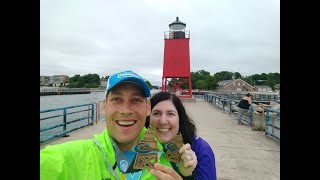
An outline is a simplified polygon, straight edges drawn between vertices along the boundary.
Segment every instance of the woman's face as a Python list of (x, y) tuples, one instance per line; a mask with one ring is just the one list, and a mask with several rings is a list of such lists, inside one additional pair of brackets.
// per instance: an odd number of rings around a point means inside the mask
[(179, 128), (179, 116), (177, 110), (171, 100), (165, 100), (160, 102), (154, 106), (151, 112), (150, 119), (150, 127), (155, 133), (157, 138), (160, 143), (167, 143), (171, 140), (178, 134)]

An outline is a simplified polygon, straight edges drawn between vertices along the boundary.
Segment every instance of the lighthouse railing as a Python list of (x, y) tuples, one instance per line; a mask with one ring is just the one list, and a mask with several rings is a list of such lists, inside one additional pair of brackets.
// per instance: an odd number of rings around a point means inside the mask
[(190, 38), (190, 31), (188, 30), (186, 31), (165, 31), (164, 34), (164, 39), (179, 39), (186, 38)]

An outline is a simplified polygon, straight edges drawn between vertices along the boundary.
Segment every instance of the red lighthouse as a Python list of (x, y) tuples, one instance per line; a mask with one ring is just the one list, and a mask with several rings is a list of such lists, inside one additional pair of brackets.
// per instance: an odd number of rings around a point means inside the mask
[(169, 25), (169, 31), (164, 32), (164, 42), (165, 40), (164, 51), (163, 73), (162, 80), (162, 91), (165, 91), (175, 93), (178, 97), (183, 98), (192, 98), (192, 91), (190, 69), (190, 55), (189, 48), (190, 32), (185, 30), (186, 24), (180, 21), (178, 16), (175, 21)]

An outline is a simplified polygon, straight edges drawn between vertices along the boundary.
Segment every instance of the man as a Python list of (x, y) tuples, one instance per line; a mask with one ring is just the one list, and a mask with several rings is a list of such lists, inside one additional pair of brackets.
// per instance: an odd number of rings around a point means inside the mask
[[(170, 163), (161, 156), (151, 172), (147, 169), (133, 169), (135, 154), (131, 149), (136, 145), (143, 136), (146, 130), (144, 127), (146, 119), (150, 114), (150, 103), (147, 99), (150, 95), (150, 91), (147, 85), (139, 75), (131, 71), (124, 71), (113, 75), (109, 77), (106, 92), (106, 98), (103, 103), (103, 111), (105, 116), (107, 127), (101, 134), (94, 135), (92, 139), (72, 141), (57, 145), (49, 146), (40, 151), (40, 179), (73, 179), (77, 180), (86, 179), (95, 179), (99, 180), (104, 179), (156, 179), (182, 179), (171, 167)], [(158, 148), (161, 150), (162, 146), (158, 144)]]

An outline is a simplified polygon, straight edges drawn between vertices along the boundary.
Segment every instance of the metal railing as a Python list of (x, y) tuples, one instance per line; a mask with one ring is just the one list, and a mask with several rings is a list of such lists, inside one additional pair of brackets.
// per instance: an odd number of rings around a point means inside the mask
[[(265, 130), (266, 128), (265, 134), (268, 135), (269, 135), (280, 140), (280, 112), (279, 110), (275, 110), (270, 108), (268, 108), (266, 112), (265, 119)], [(269, 133), (269, 127), (271, 127), (271, 133)], [(271, 119), (271, 124), (270, 122)], [(276, 122), (274, 121), (277, 120)]]
[(184, 30), (180, 31), (165, 31), (164, 34), (164, 39), (189, 39), (190, 37), (190, 31), (188, 30)]
[[(251, 128), (252, 126), (252, 130), (260, 130), (266, 134), (264, 135), (269, 135), (279, 140), (280, 140), (280, 110), (277, 110), (269, 108), (264, 108), (267, 106), (264, 104), (258, 103), (260, 104), (255, 106), (251, 105), (250, 104), (250, 108), (242, 117), (242, 121), (246, 122)], [(238, 109), (237, 104), (241, 101), (237, 98), (235, 99), (231, 99), (226, 96), (222, 95), (210, 94), (204, 94), (202, 98), (206, 101), (225, 112), (226, 112), (235, 117), (237, 117)], [(259, 107), (261, 108), (261, 112), (259, 114), (257, 111), (258, 106)], [(271, 122), (270, 124), (270, 120), (271, 118)], [(279, 121), (274, 121), (277, 120)]]
[(214, 92), (206, 93), (208, 94), (216, 95), (218, 96), (223, 96), (232, 99), (236, 100), (240, 100), (245, 94), (250, 93), (251, 93), (253, 102), (254, 101), (280, 101), (280, 97), (279, 93), (269, 93), (263, 92), (251, 91), (247, 92), (231, 91), (223, 92), (218, 91)]
[[(85, 104), (66, 107), (49, 109), (45, 110), (40, 110), (40, 144), (44, 142), (48, 141), (57, 137), (64, 137), (69, 136), (66, 134), (75, 130), (91, 125), (93, 125), (98, 113), (97, 103), (88, 103), (90, 104)], [(96, 112), (95, 111), (95, 104), (96, 106)], [(88, 120), (85, 122), (83, 121)]]

